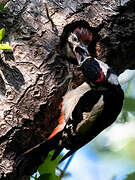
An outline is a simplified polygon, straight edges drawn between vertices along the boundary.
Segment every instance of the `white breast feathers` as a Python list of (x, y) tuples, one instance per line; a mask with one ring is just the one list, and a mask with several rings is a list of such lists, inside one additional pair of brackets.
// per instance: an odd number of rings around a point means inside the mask
[(91, 90), (90, 86), (85, 82), (84, 83), (75, 89), (71, 90), (65, 94), (65, 96), (63, 98), (63, 103), (62, 110), (64, 114), (64, 117), (66, 123), (70, 117), (72, 120), (72, 113), (75, 107), (79, 100), (87, 91)]

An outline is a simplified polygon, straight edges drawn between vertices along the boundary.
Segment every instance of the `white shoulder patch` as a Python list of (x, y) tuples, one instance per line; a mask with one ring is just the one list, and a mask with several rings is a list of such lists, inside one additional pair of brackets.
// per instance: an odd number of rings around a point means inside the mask
[(70, 117), (72, 120), (72, 113), (75, 107), (79, 100), (85, 93), (91, 89), (89, 85), (85, 82), (84, 83), (75, 89), (71, 90), (72, 91), (67, 92), (63, 98), (63, 103), (62, 110), (64, 114), (65, 119), (66, 123)]

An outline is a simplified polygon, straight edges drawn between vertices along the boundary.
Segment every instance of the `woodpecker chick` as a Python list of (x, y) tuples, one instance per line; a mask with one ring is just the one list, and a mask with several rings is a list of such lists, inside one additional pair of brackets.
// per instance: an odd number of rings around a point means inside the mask
[(79, 20), (81, 21), (76, 21), (69, 24), (65, 27), (61, 36), (60, 45), (61, 54), (66, 58), (69, 59), (67, 60), (74, 64), (79, 65), (83, 59), (89, 55), (90, 56), (94, 57), (95, 55), (95, 48), (97, 39), (99, 39), (99, 36), (96, 29), (92, 27), (89, 26), (88, 22), (87, 22), (83, 20)]
[(79, 28), (79, 27), (75, 29), (74, 32), (69, 35), (68, 40), (66, 45), (67, 51), (67, 57), (72, 57), (73, 59), (77, 59), (77, 64), (80, 64), (82, 60), (88, 56), (89, 55), (88, 48), (88, 47), (92, 40), (92, 34), (88, 29), (84, 28)]

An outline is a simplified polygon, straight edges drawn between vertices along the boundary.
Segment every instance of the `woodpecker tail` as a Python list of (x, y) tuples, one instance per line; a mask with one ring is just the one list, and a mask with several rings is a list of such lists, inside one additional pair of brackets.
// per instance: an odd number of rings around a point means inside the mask
[(33, 173), (37, 170), (40, 165), (44, 160), (47, 156), (49, 152), (50, 151), (54, 149), (55, 149), (55, 148), (58, 143), (58, 137), (58, 136), (51, 139), (44, 141), (41, 143), (35, 146), (24, 153), (16, 160), (15, 167), (16, 171), (22, 174), (29, 175), (29, 172), (33, 172)]
[(28, 169), (31, 169), (35, 166), (34, 170), (37, 170), (37, 168), (43, 161), (47, 156), (50, 150), (55, 150), (54, 154), (52, 158), (53, 161), (59, 154), (62, 150), (64, 148), (63, 143), (60, 143), (60, 140), (62, 140), (62, 133), (61, 133), (64, 128), (65, 124), (64, 117), (64, 113), (62, 112), (62, 108), (63, 104), (61, 102), (60, 107), (61, 113), (60, 117), (58, 121), (59, 123), (57, 127), (56, 127), (52, 133), (48, 138), (48, 139), (42, 142), (36, 146), (35, 146), (27, 151), (23, 154), (16, 160), (15, 167), (18, 171), (18, 169), (20, 170), (22, 169), (24, 173), (25, 174), (29, 174), (26, 172), (32, 172)]

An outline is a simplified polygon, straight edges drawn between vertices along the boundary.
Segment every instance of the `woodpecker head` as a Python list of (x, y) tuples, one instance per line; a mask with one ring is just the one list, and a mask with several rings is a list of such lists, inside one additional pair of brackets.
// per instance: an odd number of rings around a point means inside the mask
[(98, 62), (94, 59), (88, 59), (84, 61), (81, 67), (81, 69), (85, 77), (87, 82), (90, 83), (95, 84), (93, 85), (100, 83), (104, 83), (105, 81), (105, 75), (102, 68)]
[(82, 28), (77, 27), (73, 32), (71, 32), (68, 38), (66, 47), (67, 49), (67, 56), (74, 58), (72, 59), (77, 59), (77, 64), (80, 65), (83, 60), (87, 57), (89, 56), (88, 45), (89, 47), (89, 45), (92, 41), (92, 31), (91, 33), (88, 29), (81, 27)]
[(89, 26), (88, 22), (87, 22), (83, 20), (79, 20), (81, 21), (76, 21), (71, 23), (66, 26), (65, 27), (61, 36), (60, 43), (60, 47), (62, 54), (63, 55), (72, 63), (77, 65), (81, 65), (80, 64), (83, 60), (84, 59), (89, 56), (93, 56), (95, 49), (96, 40), (98, 36), (98, 34), (95, 29), (95, 28)]
[(105, 63), (101, 61), (94, 58), (90, 59), (86, 59), (83, 63), (82, 62), (81, 69), (85, 77), (87, 82), (92, 85), (95, 86), (104, 86), (104, 87), (109, 85), (113, 85), (115, 86), (119, 85), (118, 78), (117, 76), (111, 67), (110, 67)]

